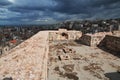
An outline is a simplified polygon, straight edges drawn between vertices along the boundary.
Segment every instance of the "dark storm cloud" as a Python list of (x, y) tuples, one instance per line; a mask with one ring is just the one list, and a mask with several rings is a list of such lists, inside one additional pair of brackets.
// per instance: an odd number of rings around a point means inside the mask
[(92, 0), (95, 2), (91, 3), (92, 6), (97, 7), (101, 6), (102, 5), (106, 5), (104, 6), (110, 5), (115, 3), (120, 2), (120, 0)]
[(104, 19), (115, 18), (120, 17), (120, 0), (33, 0), (35, 1), (31, 0), (0, 0), (0, 5), (4, 6), (4, 8), (0, 8), (0, 20), (10, 22), (11, 20), (14, 21), (16, 21), (15, 20), (19, 22), (24, 21), (28, 23), (30, 23), (26, 21), (29, 21), (46, 21), (47, 24), (47, 20), (49, 20), (53, 22), (56, 21), (72, 20), (83, 19), (93, 19), (100, 18)]
[[(44, 11), (49, 10), (55, 12), (65, 13), (70, 14), (74, 14), (87, 13), (85, 14), (90, 13), (96, 9), (96, 11), (99, 7), (103, 6), (103, 10), (107, 8), (112, 8), (111, 5), (114, 4), (118, 4), (115, 6), (114, 7), (114, 8), (119, 7), (120, 7), (118, 3), (120, 2), (120, 0), (52, 0), (49, 2), (53, 2), (51, 1), (55, 2), (51, 5), (49, 3), (48, 5), (40, 4), (42, 5), (38, 4), (37, 4), (33, 2), (33, 4), (34, 6), (31, 6), (32, 4), (20, 5), (18, 7), (18, 5), (10, 7), (9, 9), (13, 11), (22, 12), (30, 11), (33, 10), (37, 10)], [(39, 3), (40, 3), (40, 1), (36, 2)], [(56, 5), (54, 5), (55, 3), (56, 1)], [(55, 6), (52, 6), (53, 5)]]
[(8, 8), (10, 11), (21, 12), (27, 12), (38, 11), (42, 11), (49, 10), (50, 7), (44, 6), (26, 6), (28, 5), (24, 6), (18, 6), (14, 5), (16, 6), (12, 6)]
[(109, 6), (113, 4), (117, 4), (118, 5), (113, 8), (120, 7), (120, 5), (116, 3), (119, 3), (120, 1), (120, 0), (54, 0), (56, 1), (58, 5), (56, 5), (56, 8), (53, 8), (53, 11), (55, 11), (63, 13), (73, 14), (88, 13), (88, 14), (95, 10), (96, 8), (96, 11), (99, 7), (103, 6), (103, 11), (105, 8), (109, 8)]
[(0, 6), (4, 6), (12, 4), (12, 3), (7, 0), (0, 0)]
[[(56, 7), (51, 10), (56, 11), (62, 13), (73, 14), (86, 13), (88, 12), (89, 7), (85, 5), (84, 1), (85, 2), (86, 1), (76, 0), (55, 0), (57, 3)], [(86, 4), (88, 4), (87, 1)]]
[(38, 10), (39, 11), (44, 11), (49, 10), (54, 7), (55, 3), (55, 1), (49, 0), (33, 0), (35, 1), (29, 0), (24, 1), (26, 0), (16, 0), (16, 4), (12, 5), (14, 6), (9, 7), (9, 10), (17, 12), (24, 12), (24, 11), (26, 12), (29, 11), (27, 12), (32, 11)]

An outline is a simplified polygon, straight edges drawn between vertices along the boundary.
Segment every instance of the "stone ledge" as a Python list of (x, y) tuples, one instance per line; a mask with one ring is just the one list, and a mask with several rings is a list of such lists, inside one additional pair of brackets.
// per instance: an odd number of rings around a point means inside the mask
[(29, 39), (19, 45), (13, 49), (8, 52), (9, 53), (0, 58), (0, 80), (2, 80), (4, 78), (8, 77), (12, 77), (13, 79), (14, 80), (19, 80), (17, 79), (22, 80), (45, 80), (47, 79), (46, 75), (47, 77), (47, 67), (48, 45), (48, 32), (46, 31), (42, 31), (38, 33)]

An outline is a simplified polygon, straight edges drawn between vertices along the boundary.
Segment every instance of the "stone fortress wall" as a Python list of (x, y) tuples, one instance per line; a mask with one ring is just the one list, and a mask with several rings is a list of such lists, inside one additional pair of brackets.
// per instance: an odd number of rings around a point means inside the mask
[(100, 47), (104, 47), (108, 49), (109, 50), (114, 51), (120, 53), (120, 37), (111, 35), (106, 35), (106, 37), (101, 41), (99, 45)]
[[(111, 43), (111, 47), (116, 47), (120, 47), (120, 46), (117, 45), (119, 44), (115, 44), (120, 42), (120, 41), (115, 38), (120, 38), (120, 31), (106, 32), (102, 32), (91, 34), (87, 33), (89, 34), (82, 34), (82, 32), (78, 31), (74, 31), (70, 30), (72, 31), (68, 31), (65, 29), (60, 29), (57, 31), (49, 31), (49, 41), (62, 40), (78, 40), (82, 43), (89, 46), (94, 47), (98, 46), (100, 44), (105, 44), (103, 43), (102, 43), (105, 38), (105, 41), (108, 41), (105, 43)], [(106, 44), (106, 46), (109, 46), (109, 44)], [(109, 49), (112, 50), (113, 50), (112, 48)], [(115, 50), (113, 51), (118, 51), (116, 50), (114, 49)], [(112, 41), (113, 39), (113, 43)], [(120, 48), (116, 48), (118, 49)]]
[(57, 31), (50, 31), (49, 34), (49, 39), (50, 41), (61, 40), (80, 40), (78, 39), (82, 36), (82, 32), (80, 31), (76, 31), (70, 30), (72, 31), (68, 31), (65, 29), (60, 29)]
[[(48, 43), (49, 41), (58, 40), (79, 40), (83, 37), (85, 37), (81, 40), (87, 44), (91, 46), (95, 44), (95, 45), (102, 41), (103, 41), (103, 43), (108, 49), (113, 50), (119, 52), (120, 48), (120, 37), (119, 35), (118, 37), (119, 31), (113, 33), (117, 35), (117, 36), (116, 36), (111, 33), (100, 33), (104, 35), (96, 36), (99, 34), (97, 33), (93, 35), (89, 34), (81, 35), (83, 34), (79, 31), (74, 31), (60, 30), (58, 31), (41, 31), (29, 39), (19, 45), (13, 49), (11, 50), (6, 54), (2, 56), (1, 55), (0, 62), (1, 62), (0, 69), (1, 69), (0, 74), (0, 80), (4, 79), (2, 78), (7, 78), (11, 77), (15, 80), (19, 79), (20, 80), (47, 80), (47, 63), (49, 50)], [(107, 35), (110, 34), (109, 36)]]
[(0, 80), (47, 80), (47, 61), (49, 48), (48, 44), (49, 40), (48, 42), (48, 36), (49, 32), (47, 31), (41, 31), (37, 33), (37, 34), (23, 42), (21, 44), (7, 52), (7, 53), (2, 55), (0, 59)]
[(100, 33), (90, 34), (84, 34), (80, 39), (80, 41), (84, 44), (89, 46), (93, 46), (93, 47), (98, 45), (105, 37), (107, 35), (112, 35), (112, 33), (110, 32), (98, 32)]

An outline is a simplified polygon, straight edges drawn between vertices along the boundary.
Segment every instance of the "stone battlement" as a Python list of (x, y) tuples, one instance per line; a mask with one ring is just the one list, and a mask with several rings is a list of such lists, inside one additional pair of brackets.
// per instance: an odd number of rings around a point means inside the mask
[(61, 29), (58, 31), (50, 31), (49, 34), (49, 39), (50, 41), (61, 40), (79, 40), (82, 35), (82, 32), (78, 31), (73, 31), (61, 30)]

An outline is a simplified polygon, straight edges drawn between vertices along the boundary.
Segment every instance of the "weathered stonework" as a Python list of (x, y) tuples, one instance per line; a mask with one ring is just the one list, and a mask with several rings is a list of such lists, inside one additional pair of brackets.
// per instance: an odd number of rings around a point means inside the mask
[(82, 35), (81, 39), (80, 39), (82, 43), (86, 45), (91, 46), (91, 36), (85, 34), (83, 35)]
[(58, 31), (50, 31), (49, 34), (49, 39), (50, 41), (59, 40), (79, 40), (82, 35), (82, 32), (78, 31), (73, 31), (61, 30), (61, 29)]
[(108, 35), (106, 35), (106, 36), (101, 42), (99, 46), (101, 47), (105, 47), (110, 50), (117, 52), (120, 52), (120, 37)]
[(113, 35), (120, 37), (120, 30), (118, 31), (113, 31)]
[[(61, 40), (79, 40), (81, 37), (81, 41), (87, 45), (94, 46), (99, 45), (97, 44), (101, 43), (100, 46), (104, 46), (108, 49), (118, 52), (120, 52), (120, 37), (118, 36), (113, 36), (112, 33), (108, 32), (97, 33), (92, 35), (90, 34), (86, 34), (82, 36), (82, 33), (79, 31), (73, 31), (62, 30), (58, 31), (41, 31), (29, 39), (25, 41), (16, 47), (9, 51), (8, 50), (8, 54), (5, 54), (1, 56), (0, 61), (0, 80), (7, 77), (12, 77), (13, 79), (14, 80), (47, 80), (48, 78), (48, 67), (47, 69), (48, 64), (47, 61), (48, 63), (49, 45), (48, 41)], [(103, 58), (103, 57), (102, 53), (96, 54), (96, 53), (92, 55), (92, 53), (90, 56), (89, 52), (92, 51), (94, 52), (92, 47), (89, 47), (90, 50), (86, 50), (89, 48), (87, 47), (82, 45), (80, 46), (74, 47), (72, 49), (70, 48), (63, 48), (63, 53), (64, 51), (65, 55), (63, 54), (58, 50), (57, 54), (59, 51), (60, 53), (60, 57), (61, 61), (69, 61), (70, 59), (77, 60), (84, 60), (88, 63), (89, 62), (87, 58), (89, 58), (94, 57), (98, 58), (99, 56), (96, 55), (102, 55), (99, 59)], [(109, 54), (104, 54), (104, 57), (108, 57), (107, 59), (109, 59), (110, 56), (107, 55)], [(86, 54), (83, 53), (87, 53), (88, 52), (89, 57), (86, 57)], [(77, 53), (76, 50), (79, 50), (79, 47), (80, 47), (80, 52)], [(79, 53), (81, 55), (78, 56), (77, 54)], [(75, 50), (71, 50), (75, 48), (77, 49)], [(81, 54), (83, 54), (84, 55), (82, 57)], [(86, 80), (88, 79), (84, 79), (82, 80)], [(107, 61), (109, 61), (108, 60), (104, 60)], [(119, 34), (118, 32), (117, 34)], [(52, 78), (51, 80), (53, 80)], [(75, 62), (76, 64), (76, 61)]]
[(47, 80), (47, 61), (49, 48), (48, 47), (48, 32), (46, 31), (41, 31), (29, 39), (25, 41), (16, 47), (9, 51), (8, 52), (8, 53), (1, 56), (0, 61), (0, 80), (2, 80), (6, 78), (12, 77), (13, 80)]
[(81, 38), (80, 40), (82, 40), (80, 41), (86, 45), (91, 46), (97, 46), (101, 41), (101, 39), (102, 41), (106, 34), (107, 35), (112, 35), (112, 33), (110, 32), (99, 32), (101, 33), (89, 34), (84, 34)]

